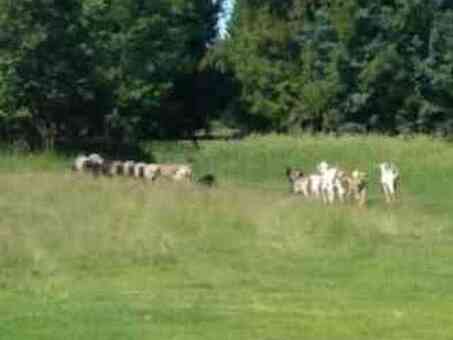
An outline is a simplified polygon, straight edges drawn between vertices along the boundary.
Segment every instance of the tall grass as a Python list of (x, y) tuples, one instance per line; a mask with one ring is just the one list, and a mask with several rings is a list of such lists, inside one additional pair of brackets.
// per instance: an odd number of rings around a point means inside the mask
[[(17, 156), (3, 153), (0, 174), (0, 339), (59, 339), (63, 338), (116, 339), (340, 339), (450, 339), (453, 335), (450, 297), (453, 292), (451, 261), (453, 253), (452, 191), (453, 150), (450, 144), (419, 137), (409, 141), (374, 136), (359, 138), (257, 136), (238, 142), (204, 142), (199, 151), (184, 143), (153, 143), (147, 147), (158, 162), (193, 160), (196, 176), (211, 172), (219, 178), (219, 186), (211, 190), (200, 186), (165, 183), (147, 184), (125, 178), (95, 178), (71, 173), (67, 168), (69, 160), (52, 155)], [(372, 204), (366, 210), (344, 205), (329, 207), (289, 195), (283, 167), (290, 165), (311, 169), (321, 160), (336, 162), (348, 168), (358, 167), (370, 171)], [(391, 207), (386, 206), (378, 190), (376, 162), (393, 159), (402, 168), (403, 201)]]

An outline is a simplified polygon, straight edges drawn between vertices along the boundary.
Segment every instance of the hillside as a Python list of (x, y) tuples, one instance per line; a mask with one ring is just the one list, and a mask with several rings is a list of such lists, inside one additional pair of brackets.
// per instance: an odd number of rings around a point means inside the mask
[[(146, 145), (150, 157), (160, 162), (193, 160), (195, 177), (208, 173), (215, 174), (220, 183), (216, 188), (166, 183), (147, 184), (127, 178), (99, 178), (73, 174), (69, 169), (70, 159), (50, 154), (25, 156), (1, 153), (0, 171), (0, 339), (302, 339), (450, 339), (453, 335), (452, 296), (453, 216), (451, 205), (453, 198), (453, 149), (451, 144), (423, 137), (406, 140), (381, 137), (292, 137), (271, 135), (251, 137), (237, 142), (213, 141), (202, 142), (200, 151), (185, 143), (154, 143)], [(366, 209), (339, 205), (328, 207), (289, 194), (284, 169), (288, 164), (312, 170), (320, 160), (327, 160), (350, 169), (357, 167), (368, 171), (370, 176), (370, 206)], [(394, 206), (386, 206), (377, 184), (377, 163), (384, 160), (396, 161), (402, 172), (402, 199)]]

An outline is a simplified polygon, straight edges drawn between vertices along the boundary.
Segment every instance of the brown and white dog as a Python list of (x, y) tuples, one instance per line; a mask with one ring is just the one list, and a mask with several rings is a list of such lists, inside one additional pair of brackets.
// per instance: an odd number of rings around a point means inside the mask
[(310, 184), (309, 177), (305, 176), (304, 172), (300, 169), (296, 169), (288, 167), (287, 166), (286, 173), (287, 177), (290, 183), (290, 191), (295, 194), (301, 194), (305, 197), (308, 198), (310, 195)]
[(123, 166), (122, 162), (118, 161), (111, 161), (107, 160), (103, 162), (102, 171), (104, 175), (111, 177), (119, 175), (122, 173)]
[(138, 178), (143, 178), (144, 176), (144, 170), (147, 164), (143, 162), (137, 162), (139, 163), (135, 163), (133, 169), (133, 177)]
[(367, 201), (367, 174), (356, 169), (350, 174), (344, 170), (337, 166), (330, 166), (327, 162), (323, 161), (318, 166), (318, 170), (322, 177), (321, 182), (321, 191), (324, 203), (333, 203), (337, 198), (341, 203), (346, 202), (348, 198), (356, 202), (361, 206), (365, 205)]
[[(97, 175), (103, 174), (103, 175), (111, 177), (120, 175), (146, 179), (153, 181), (159, 177), (161, 166), (156, 164), (149, 164), (142, 162), (137, 163), (132, 161), (126, 161), (126, 162), (106, 160), (97, 154), (92, 154), (88, 156), (79, 155), (75, 160), (72, 166), (73, 170), (78, 172), (87, 171)], [(184, 176), (187, 170), (184, 168), (174, 172), (177, 179)]]
[(146, 164), (144, 168), (143, 169), (143, 179), (147, 180), (154, 181), (160, 176), (160, 169), (158, 165), (154, 164)]
[(150, 164), (142, 162), (138, 162), (140, 163), (135, 163), (133, 167), (133, 176), (136, 178), (141, 178), (145, 180), (153, 181), (157, 179), (159, 177), (160, 173), (160, 167), (156, 164)]
[(103, 172), (104, 159), (98, 154), (93, 153), (88, 156), (83, 155), (79, 155), (75, 160), (72, 166), (72, 169), (77, 172), (87, 171), (97, 176)]
[(321, 198), (321, 192), (322, 176), (319, 174), (310, 174), (306, 176), (302, 169), (296, 169), (287, 167), (286, 172), (287, 177), (290, 183), (290, 191), (297, 194), (303, 194), (304, 197), (311, 197), (316, 199)]
[(367, 176), (365, 172), (362, 172), (356, 169), (352, 173), (350, 178), (348, 179), (349, 183), (348, 193), (351, 199), (355, 202), (361, 207), (366, 206), (368, 199), (368, 190), (367, 186), (368, 186)]
[(122, 175), (127, 176), (133, 176), (134, 174), (134, 168), (135, 162), (130, 160), (124, 162), (122, 168), (122, 172), (121, 170)]
[(192, 166), (187, 164), (152, 164), (158, 167), (159, 171), (161, 177), (175, 181), (192, 181)]

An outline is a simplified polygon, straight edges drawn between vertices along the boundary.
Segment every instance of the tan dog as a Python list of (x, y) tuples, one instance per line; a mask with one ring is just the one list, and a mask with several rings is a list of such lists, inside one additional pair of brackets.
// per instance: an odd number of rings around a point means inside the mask
[(155, 164), (146, 164), (144, 168), (143, 169), (143, 177), (145, 180), (149, 180), (153, 181), (157, 179), (160, 175), (160, 168)]
[(175, 181), (192, 181), (192, 169), (191, 165), (185, 164), (151, 164), (159, 168), (160, 177), (166, 178)]
[(349, 180), (349, 195), (352, 200), (358, 203), (359, 206), (362, 207), (366, 205), (368, 200), (368, 187), (367, 174), (356, 169), (353, 171)]
[(339, 169), (337, 173), (334, 181), (335, 185), (335, 190), (341, 202), (345, 202), (346, 200), (350, 200), (358, 203), (359, 206), (364, 206), (367, 202), (368, 197), (367, 188), (367, 176), (365, 172), (362, 172), (356, 169), (350, 174), (343, 170)]

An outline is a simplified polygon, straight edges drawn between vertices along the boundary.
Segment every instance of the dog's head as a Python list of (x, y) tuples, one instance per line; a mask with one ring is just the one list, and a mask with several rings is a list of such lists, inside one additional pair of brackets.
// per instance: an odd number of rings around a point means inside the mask
[(100, 154), (93, 153), (88, 156), (89, 160), (93, 163), (102, 164), (104, 162), (104, 158), (99, 155)]
[(356, 170), (353, 171), (351, 175), (352, 179), (352, 183), (354, 187), (355, 186), (358, 191), (360, 191), (367, 186), (367, 173), (365, 172), (360, 171), (356, 169)]
[(361, 180), (365, 180), (367, 176), (368, 175), (364, 172), (360, 171), (356, 169), (352, 172), (352, 175), (351, 173), (353, 179)]
[(89, 159), (87, 156), (83, 155), (79, 155), (75, 160), (72, 166), (72, 170), (75, 171), (81, 171), (85, 169), (86, 169), (86, 165), (89, 160)]
[(319, 173), (324, 174), (329, 168), (329, 164), (325, 161), (323, 161), (318, 164), (317, 169)]
[(299, 178), (304, 176), (304, 172), (303, 171), (299, 169), (296, 169), (288, 167), (286, 169), (286, 174), (289, 180), (292, 182), (296, 181)]
[(390, 175), (394, 177), (398, 177), (399, 173), (399, 171), (395, 164), (391, 162), (383, 162), (378, 165), (381, 175)]

